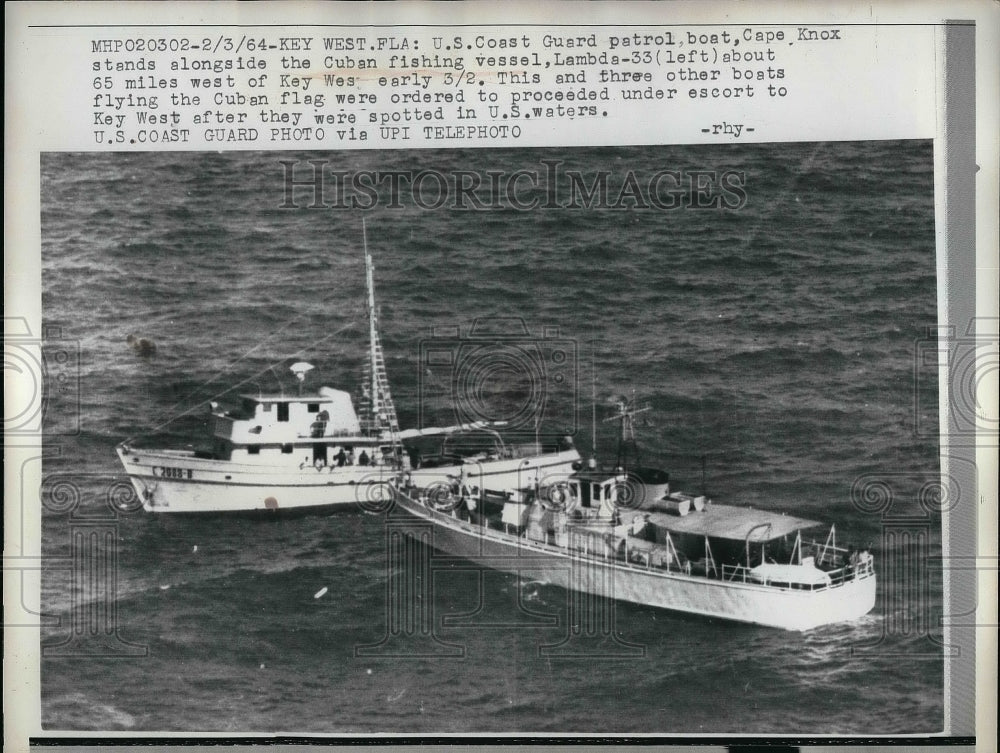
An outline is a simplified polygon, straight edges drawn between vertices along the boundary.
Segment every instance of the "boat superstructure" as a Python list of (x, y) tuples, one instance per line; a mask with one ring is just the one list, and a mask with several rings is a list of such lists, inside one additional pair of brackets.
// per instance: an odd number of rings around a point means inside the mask
[(118, 446), (118, 454), (148, 512), (220, 512), (242, 510), (273, 510), (381, 500), (386, 492), (385, 485), (398, 471), (399, 456), (389, 438), (363, 434), (348, 393), (324, 387), (318, 393), (293, 397), (243, 395), (244, 409), (241, 413), (213, 413), (215, 451), (210, 453), (186, 450), (142, 449), (126, 444)]

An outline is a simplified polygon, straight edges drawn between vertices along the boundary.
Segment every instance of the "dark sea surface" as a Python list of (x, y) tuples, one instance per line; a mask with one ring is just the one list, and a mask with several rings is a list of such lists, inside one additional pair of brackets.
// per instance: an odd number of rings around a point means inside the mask
[[(113, 577), (101, 574), (115, 610), (100, 613), (101, 592), (75, 590), (70, 572), (50, 569), (43, 576), (43, 609), (61, 623), (43, 628), (42, 711), (46, 730), (351, 733), (505, 732), (859, 734), (934, 732), (943, 728), (943, 657), (932, 630), (941, 609), (940, 583), (920, 565), (885, 576), (885, 563), (913, 554), (882, 534), (896, 516), (927, 520), (919, 542), (938, 553), (941, 528), (931, 509), (939, 470), (937, 437), (937, 381), (932, 369), (913, 365), (927, 328), (937, 324), (931, 142), (889, 142), (688, 147), (308, 153), (46, 154), (41, 161), (43, 309), (51, 347), (80, 353), (79, 387), (48, 394), (42, 549), (49, 557), (73, 557), (74, 533), (89, 519), (114, 535)], [(111, 511), (104, 498), (123, 492), (114, 445), (133, 435), (170, 446), (199, 445), (206, 433), (207, 400), (229, 401), (234, 393), (295, 389), (286, 365), (302, 359), (316, 364), (309, 383), (355, 389), (366, 354), (361, 216), (365, 216), (389, 374), (403, 427), (450, 422), (450, 376), (422, 360), (429, 344), (459, 350), (475, 317), (522, 317), (543, 356), (556, 344), (576, 362), (556, 380), (546, 371), (542, 432), (573, 433), (581, 452), (591, 451), (592, 395), (596, 395), (598, 455), (616, 451), (609, 400), (623, 393), (650, 407), (635, 429), (644, 461), (671, 469), (675, 489), (707, 490), (711, 497), (836, 523), (838, 540), (873, 548), (881, 581), (877, 610), (856, 623), (794, 634), (619, 603), (615, 612), (618, 641), (645, 647), (643, 656), (552, 657), (539, 650), (568, 636), (566, 591), (496, 573), (436, 571), (429, 613), (438, 644), (464, 647), (464, 656), (402, 656), (357, 656), (356, 647), (378, 643), (387, 632), (387, 562), (384, 518), (358, 511), (290, 518), (165, 517)], [(741, 208), (468, 210), (419, 208), (405, 185), (394, 209), (383, 185), (381, 205), (367, 211), (312, 207), (308, 190), (299, 189), (296, 209), (285, 207), (282, 160), (297, 160), (296, 178), (309, 176), (308, 159), (329, 159), (329, 170), (545, 171), (542, 159), (563, 160), (558, 170), (609, 171), (612, 200), (632, 170), (642, 191), (658, 170), (742, 171), (746, 203)], [(59, 647), (81, 614), (97, 615), (105, 640)], [(156, 357), (140, 359), (125, 342), (131, 332), (156, 341)], [(489, 378), (481, 386), (491, 406), (517, 397)], [(443, 618), (477, 610), (475, 626), (444, 625)], [(421, 202), (436, 199), (437, 182), (426, 180)], [(851, 489), (874, 481), (861, 505)], [(891, 494), (892, 508), (878, 509), (881, 494)]]

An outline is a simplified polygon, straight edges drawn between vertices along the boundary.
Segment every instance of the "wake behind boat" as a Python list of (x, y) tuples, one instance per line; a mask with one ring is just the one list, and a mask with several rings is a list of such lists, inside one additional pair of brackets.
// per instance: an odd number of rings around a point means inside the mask
[[(715, 503), (703, 496), (671, 491), (666, 472), (626, 473), (622, 467), (607, 471), (591, 467), (528, 488), (491, 490), (473, 487), (461, 476), (446, 484), (421, 487), (409, 476), (395, 492), (396, 506), (433, 526), (433, 547), (488, 567), (601, 597), (730, 620), (801, 631), (860, 618), (873, 608), (877, 592), (872, 554), (837, 546), (835, 527), (816, 538), (820, 522), (768, 511)], [(622, 407), (623, 436), (631, 413)]]
[[(427, 485), (461, 474), (499, 488), (515, 487), (540, 473), (568, 473), (581, 458), (573, 446), (506, 445), (492, 425), (486, 422), (434, 429), (400, 431), (380, 341), (374, 294), (374, 267), (365, 246), (369, 350), (360, 416), (349, 392), (327, 387), (303, 395), (301, 388), (312, 365), (301, 361), (290, 367), (301, 385), (298, 396), (242, 394), (242, 409), (226, 412), (212, 405), (212, 449), (208, 451), (142, 448), (129, 439), (115, 449), (146, 511), (159, 513), (236, 512), (321, 509), (357, 505), (366, 510), (380, 511), (393, 501), (390, 484), (403, 470), (411, 470)], [(413, 463), (400, 442), (431, 434), (448, 435), (472, 432), (494, 437), (493, 445), (476, 454)]]

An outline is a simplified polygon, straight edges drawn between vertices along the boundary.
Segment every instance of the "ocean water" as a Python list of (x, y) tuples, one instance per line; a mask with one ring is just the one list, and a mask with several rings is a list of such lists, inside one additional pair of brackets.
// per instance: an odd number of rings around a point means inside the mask
[[(43, 579), (42, 711), (46, 730), (347, 733), (572, 732), (610, 733), (901, 734), (942, 729), (943, 657), (934, 625), (941, 608), (940, 584), (916, 556), (940, 551), (940, 524), (933, 510), (938, 464), (936, 377), (914, 359), (936, 317), (932, 153), (930, 141), (739, 146), (274, 154), (46, 154), (41, 161), (43, 309), (49, 349), (70, 353), (74, 379), (48, 393), (43, 490), (43, 552), (72, 559), (83, 525), (109, 532), (101, 555), (114, 555), (100, 591), (81, 589), (68, 570), (48, 569)], [(635, 429), (644, 462), (669, 468), (676, 488), (706, 491), (718, 501), (762, 507), (835, 523), (839, 540), (873, 548), (877, 568), (915, 556), (916, 569), (896, 568), (881, 580), (876, 611), (858, 622), (796, 634), (621, 604), (614, 611), (615, 646), (605, 657), (552, 657), (541, 651), (570, 635), (566, 591), (497, 573), (436, 571), (427, 608), (436, 642), (403, 648), (400, 656), (358, 656), (358, 647), (381, 642), (388, 626), (386, 521), (360, 511), (289, 518), (164, 518), (109, 509), (105, 498), (123, 493), (114, 446), (128, 436), (172, 446), (198, 445), (206, 433), (206, 401), (231, 399), (235, 393), (295, 389), (287, 364), (304, 359), (316, 365), (309, 382), (354, 389), (366, 354), (362, 215), (375, 264), (382, 339), (402, 425), (450, 423), (456, 383), (463, 417), (485, 404), (499, 410), (523, 397), (503, 363), (467, 380), (427, 362), (428, 351), (475, 352), (472, 322), (504, 330), (486, 340), (519, 347), (544, 360), (557, 350), (569, 359), (543, 372), (541, 431), (572, 435), (581, 451), (613, 456), (616, 428), (605, 419), (617, 394), (649, 406)], [(312, 158), (341, 171), (545, 171), (544, 158), (592, 179), (602, 169), (618, 187), (631, 172), (643, 187), (657, 170), (740, 172), (747, 202), (736, 209), (421, 209), (408, 189), (368, 211), (311, 207), (305, 189), (287, 209), (281, 160), (294, 160), (300, 179)], [(81, 613), (97, 620), (98, 642), (66, 643)], [(155, 341), (156, 357), (140, 358), (125, 342), (131, 332)], [(908, 540), (895, 534), (896, 519), (926, 521)], [(426, 181), (421, 201), (433, 204), (436, 183)], [(471, 626), (443, 619), (475, 612)]]

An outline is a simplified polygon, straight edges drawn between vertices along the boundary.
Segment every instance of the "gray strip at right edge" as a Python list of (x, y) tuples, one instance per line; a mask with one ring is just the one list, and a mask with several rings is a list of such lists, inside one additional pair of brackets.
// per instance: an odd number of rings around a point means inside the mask
[[(943, 191), (945, 218), (943, 259), (945, 266), (943, 283), (945, 307), (940, 318), (958, 340), (975, 336), (976, 296), (976, 82), (975, 77), (976, 27), (973, 21), (949, 20), (944, 25), (944, 144), (945, 185)], [(975, 623), (977, 576), (974, 568), (948, 568), (949, 557), (974, 555), (977, 551), (977, 525), (978, 499), (975, 443), (961, 440), (969, 430), (955, 410), (956, 390), (963, 390), (957, 381), (962, 375), (950, 369), (941, 406), (946, 410), (946, 421), (942, 421), (942, 478), (953, 480), (962, 492), (960, 504), (943, 515), (945, 619), (951, 624), (968, 625)], [(958, 648), (958, 655), (945, 658), (945, 733), (952, 736), (971, 736), (975, 734), (976, 696), (975, 628), (944, 626), (944, 644)]]

